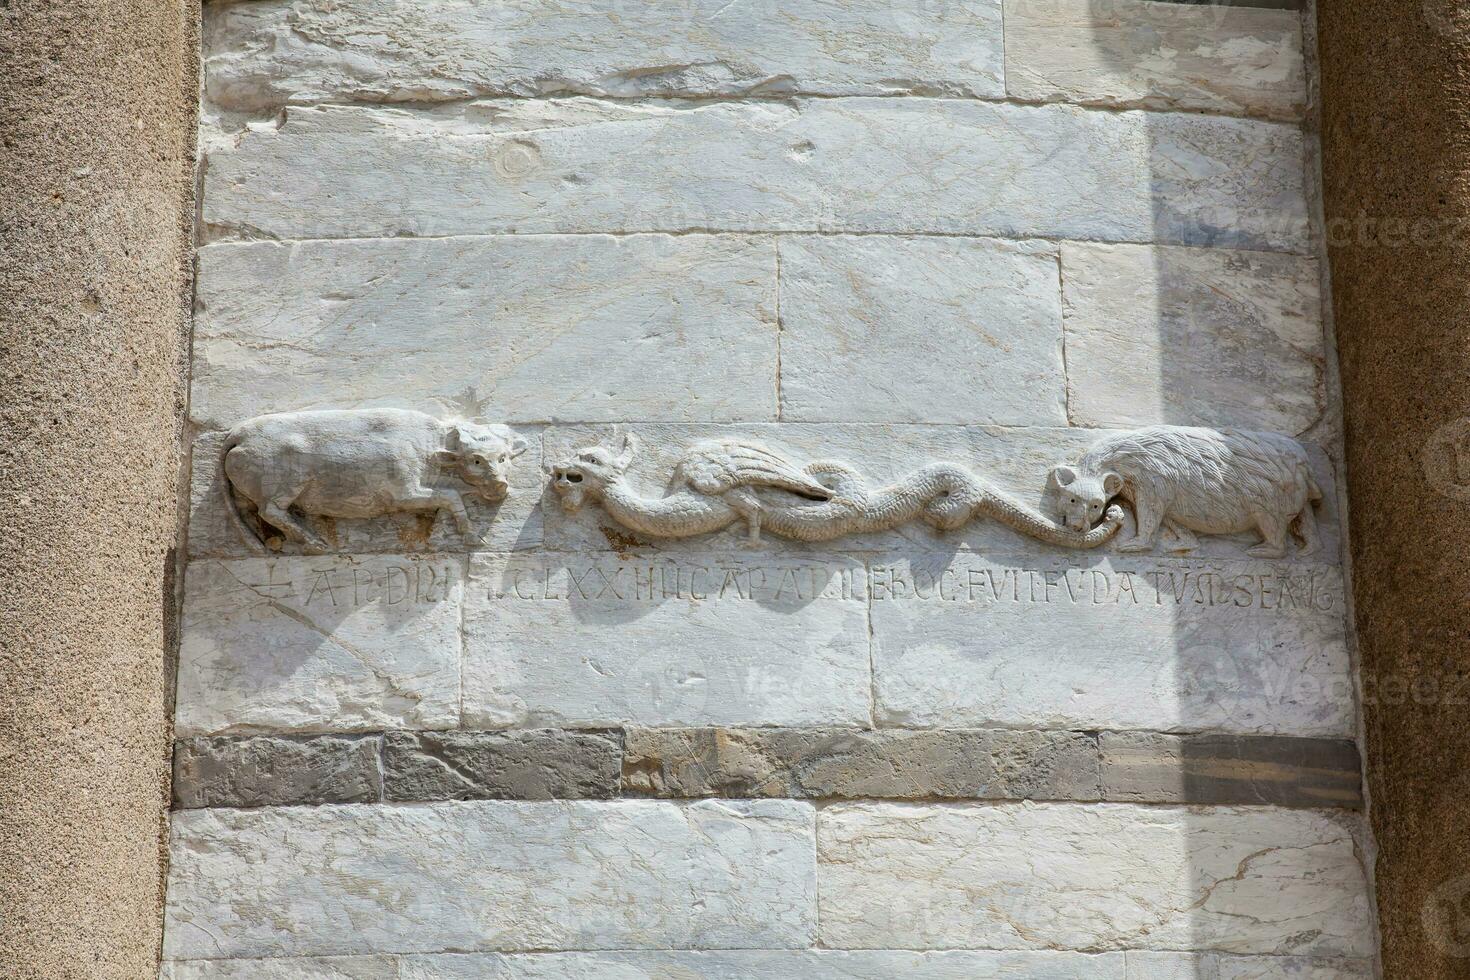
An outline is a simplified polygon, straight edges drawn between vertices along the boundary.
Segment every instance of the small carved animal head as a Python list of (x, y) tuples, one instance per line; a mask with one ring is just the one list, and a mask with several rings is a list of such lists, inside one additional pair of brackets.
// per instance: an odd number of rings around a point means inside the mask
[(1058, 465), (1050, 474), (1048, 486), (1054, 495), (1057, 509), (1064, 525), (1074, 531), (1084, 532), (1095, 526), (1103, 517), (1107, 503), (1123, 489), (1123, 480), (1117, 472), (1107, 471), (1099, 474), (1087, 473), (1079, 474), (1070, 467)]
[(511, 461), (523, 454), (528, 447), (526, 440), (511, 433), (505, 427), (458, 421), (451, 426), (446, 443), (444, 461), (454, 464), (465, 482), (476, 488), (482, 498), (489, 500), (501, 500), (508, 494)]
[(624, 436), (621, 450), (615, 451), (603, 446), (594, 446), (581, 449), (570, 459), (552, 467), (553, 486), (567, 512), (576, 514), (588, 497), (599, 495), (604, 488), (620, 479), (627, 470), (636, 450), (636, 442), (630, 434)]

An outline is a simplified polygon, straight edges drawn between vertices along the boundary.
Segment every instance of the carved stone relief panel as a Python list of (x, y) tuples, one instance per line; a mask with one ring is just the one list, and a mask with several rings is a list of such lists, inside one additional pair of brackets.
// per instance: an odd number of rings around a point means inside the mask
[(542, 540), (538, 502), (540, 435), (533, 427), (512, 431), (503, 426), (439, 418), (401, 408), (347, 411), (300, 412), (262, 416), (243, 422), (227, 433), (205, 433), (196, 438), (193, 454), (189, 548), (191, 556), (236, 556), (277, 551), (284, 554), (415, 552), (460, 552), (473, 549), (506, 550), (534, 546)]
[(791, 455), (755, 439), (738, 437), (701, 439), (661, 455), (674, 461), (663, 491), (649, 493), (629, 474), (639, 450), (638, 438), (626, 431), (616, 442), (587, 445), (550, 457), (552, 487), (566, 513), (576, 515), (593, 502), (617, 525), (647, 541), (696, 537), (742, 525), (750, 545), (760, 544), (762, 528), (782, 537), (810, 543), (887, 532), (911, 523), (924, 523), (939, 533), (954, 531), (977, 519), (990, 519), (1039, 542), (1059, 548), (1091, 549), (1110, 541), (1132, 511), (1134, 528), (1117, 546), (1125, 552), (1154, 551), (1161, 528), (1168, 538), (1162, 550), (1188, 554), (1200, 547), (1195, 533), (1214, 535), (1256, 534), (1259, 540), (1246, 554), (1261, 558), (1284, 558), (1288, 534), (1297, 539), (1302, 557), (1313, 555), (1319, 545), (1315, 512), (1325, 499), (1305, 446), (1288, 437), (1272, 433), (1166, 426), (1105, 435), (1083, 453), (1077, 469), (1060, 465), (1051, 471), (1048, 488), (1055, 519), (1032, 508), (957, 461), (926, 461), (886, 485), (874, 486), (857, 465), (831, 458), (796, 463)]

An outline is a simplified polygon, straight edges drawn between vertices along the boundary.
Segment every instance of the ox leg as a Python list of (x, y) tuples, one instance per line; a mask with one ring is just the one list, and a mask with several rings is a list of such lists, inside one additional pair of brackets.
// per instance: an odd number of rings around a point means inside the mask
[(426, 489), (418, 496), (403, 501), (400, 505), (401, 509), (409, 511), (427, 511), (431, 512), (448, 511), (453, 519), (460, 534), (467, 537), (472, 536), (472, 528), (469, 516), (461, 495), (458, 491), (450, 488), (439, 488), (431, 490)]
[(288, 540), (300, 544), (305, 552), (312, 554), (321, 554), (328, 550), (326, 543), (311, 530), (299, 522), (289, 509), (294, 502), (296, 494), (275, 496), (259, 509), (259, 516), (266, 523), (280, 531)]
[(1262, 543), (1247, 550), (1249, 556), (1258, 558), (1277, 559), (1284, 557), (1286, 553), (1286, 537), (1288, 529), (1288, 521), (1274, 514), (1267, 513), (1263, 511), (1255, 515), (1256, 523), (1262, 537)]

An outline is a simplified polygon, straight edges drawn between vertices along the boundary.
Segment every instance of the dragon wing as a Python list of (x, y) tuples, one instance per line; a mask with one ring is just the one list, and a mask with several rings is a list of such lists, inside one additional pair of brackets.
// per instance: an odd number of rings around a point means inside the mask
[(680, 463), (680, 471), (689, 486), (702, 494), (717, 495), (741, 486), (763, 486), (782, 489), (810, 499), (826, 500), (831, 498), (833, 491), (788, 460), (756, 443), (731, 439), (700, 442), (691, 447)]

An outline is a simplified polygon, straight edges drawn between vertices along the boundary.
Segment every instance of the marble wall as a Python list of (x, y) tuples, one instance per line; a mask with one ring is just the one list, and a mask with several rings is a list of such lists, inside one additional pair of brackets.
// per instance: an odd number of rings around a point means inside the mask
[[(721, 0), (548, 2), (443, 0), (214, 0), (206, 5), (204, 167), (192, 385), (192, 493), (176, 716), (175, 789), (164, 977), (187, 978), (1057, 978), (1236, 980), (1369, 978), (1375, 953), (1339, 520), (1340, 436), (1330, 348), (1322, 322), (1305, 14), (1288, 6), (1116, 0)], [(1320, 489), (1318, 550), (1260, 558), (1252, 533), (1205, 534), (1188, 554), (1165, 534), (1148, 551), (1068, 550), (982, 516), (946, 531), (917, 520), (810, 542), (734, 526), (672, 539), (647, 534), (593, 499), (570, 511), (551, 474), (587, 446), (635, 446), (622, 478), (649, 500), (680, 491), (693, 446), (757, 444), (796, 466), (841, 459), (878, 487), (950, 462), (1032, 512), (1051, 513), (1046, 475), (1109, 433), (1157, 424), (1272, 431), (1302, 442), (1300, 478)], [(221, 460), (231, 428), (260, 413), (383, 408), (488, 418), (526, 440), (502, 502), (467, 497), (468, 535), (444, 512), (307, 518), (326, 547), (262, 541), (237, 515)]]

